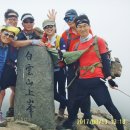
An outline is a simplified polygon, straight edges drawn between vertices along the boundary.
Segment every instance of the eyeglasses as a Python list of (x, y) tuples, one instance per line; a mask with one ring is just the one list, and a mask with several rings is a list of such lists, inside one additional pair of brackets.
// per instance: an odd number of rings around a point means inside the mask
[(23, 21), (23, 23), (34, 23), (34, 21), (29, 20), (25, 21), (27, 20)]
[(53, 25), (48, 25), (43, 28), (46, 29), (53, 28), (55, 26)]
[(10, 36), (8, 37), (14, 39), (15, 36), (14, 35), (9, 33), (9, 32), (4, 31), (3, 34), (6, 36)]
[(66, 17), (64, 18), (65, 22), (69, 23), (67, 22), (73, 22), (75, 17), (73, 16), (68, 16), (70, 17)]

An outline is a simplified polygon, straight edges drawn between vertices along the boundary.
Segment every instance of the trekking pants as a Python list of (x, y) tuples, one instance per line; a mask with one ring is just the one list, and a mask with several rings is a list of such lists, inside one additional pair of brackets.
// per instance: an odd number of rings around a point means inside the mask
[(60, 108), (65, 109), (65, 108), (67, 104), (66, 96), (65, 85), (66, 79), (66, 75), (64, 71), (64, 69), (60, 69), (60, 71), (58, 71), (54, 72), (54, 99), (59, 102), (60, 102), (59, 110)]
[(116, 126), (118, 130), (124, 130), (123, 124), (122, 122), (122, 118), (119, 112), (113, 103), (107, 87), (104, 82), (99, 79), (101, 78), (94, 78), (90, 79), (79, 79), (77, 83), (78, 85), (76, 86), (76, 90), (74, 96), (73, 101), (70, 106), (69, 114), (69, 118), (72, 119), (73, 119), (77, 116), (78, 110), (80, 106), (79, 105), (82, 100), (88, 99), (88, 97), (92, 96), (93, 100), (94, 99), (98, 106), (104, 105), (108, 111), (113, 117), (116, 122)]
[[(86, 98), (80, 102), (79, 101), (79, 106), (81, 110), (82, 113), (84, 113), (84, 116), (89, 118), (88, 119), (92, 118), (91, 117), (90, 106), (91, 108), (91, 101), (89, 96), (88, 98)], [(69, 108), (73, 103), (73, 102), (75, 95), (76, 89), (78, 78), (78, 76), (74, 81), (69, 87), (67, 90), (68, 90), (68, 114), (71, 108)], [(71, 82), (75, 75), (75, 73), (74, 64), (72, 64), (68, 66), (67, 79), (67, 85)]]

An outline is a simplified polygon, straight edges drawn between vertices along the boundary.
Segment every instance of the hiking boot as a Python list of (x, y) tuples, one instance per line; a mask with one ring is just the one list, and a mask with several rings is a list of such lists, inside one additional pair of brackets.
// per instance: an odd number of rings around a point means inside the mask
[(93, 129), (94, 129), (94, 126), (91, 121), (92, 117), (90, 116), (88, 116), (84, 115), (83, 120), (85, 120), (85, 124), (88, 128)]
[(74, 120), (73, 120), (68, 119), (64, 121), (62, 125), (62, 128), (67, 129), (68, 130), (68, 129), (72, 130), (76, 130), (76, 125)]
[(3, 118), (2, 113), (0, 110), (0, 127), (6, 127), (7, 125), (7, 121)]
[(10, 107), (6, 113), (6, 117), (14, 117), (14, 108), (12, 107)]
[(58, 114), (58, 119), (62, 120), (63, 118), (64, 120), (64, 113), (65, 109), (60, 108)]
[(94, 129), (94, 125), (93, 125), (89, 123), (90, 124), (86, 124), (87, 127), (91, 129)]

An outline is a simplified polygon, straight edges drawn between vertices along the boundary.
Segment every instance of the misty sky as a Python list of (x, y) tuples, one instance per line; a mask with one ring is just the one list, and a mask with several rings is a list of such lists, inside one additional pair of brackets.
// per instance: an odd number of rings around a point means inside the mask
[[(15, 0), (0, 0), (0, 25), (4, 25), (4, 12), (9, 8), (16, 10), (19, 14), (20, 15), (19, 20), (19, 26), (22, 27), (20, 19), (22, 14), (25, 13), (32, 13), (35, 19), (35, 26), (42, 27), (42, 23), (44, 19), (47, 19), (47, 13), (49, 9), (55, 9), (57, 12), (57, 17), (56, 21), (57, 25), (57, 30), (60, 35), (66, 28), (67, 30), (67, 26), (63, 19), (64, 15), (67, 10), (72, 8), (77, 10), (78, 14), (87, 14), (90, 20), (91, 26), (94, 34), (99, 36), (103, 38), (108, 42), (109, 46), (109, 47), (112, 51), (112, 56), (114, 57), (118, 56), (120, 59), (123, 66), (123, 72), (121, 78), (117, 78), (116, 80), (119, 86), (119, 88), (129, 94), (130, 94), (130, 61), (130, 53), (129, 55), (130, 49), (130, 1), (128, 0), (97, 0), (99, 1), (93, 0), (64, 0), (66, 1), (60, 0), (38, 0), (34, 1), (30, 0), (21, 0), (23, 1)], [(125, 96), (125, 95), (116, 90), (109, 89), (112, 96), (113, 101), (123, 116), (129, 118), (130, 120), (130, 111), (129, 113), (130, 105), (130, 98)], [(5, 101), (4, 106), (4, 107), (7, 105)]]

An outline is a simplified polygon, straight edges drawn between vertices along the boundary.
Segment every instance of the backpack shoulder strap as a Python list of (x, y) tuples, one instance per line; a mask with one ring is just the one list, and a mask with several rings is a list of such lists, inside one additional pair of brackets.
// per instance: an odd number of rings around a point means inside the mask
[(70, 39), (70, 36), (69, 29), (67, 29), (66, 32), (67, 39)]
[[(94, 50), (95, 50), (97, 55), (100, 55), (98, 57), (101, 55), (97, 53), (99, 53), (98, 44), (98, 37), (96, 36), (94, 36), (94, 42), (91, 44), (94, 46)], [(80, 43), (81, 42), (77, 42), (75, 45), (74, 50), (75, 52), (77, 50)]]
[(77, 42), (75, 45), (74, 50), (72, 51), (77, 51), (78, 47), (80, 43), (81, 42)]
[(56, 37), (56, 48), (59, 48), (60, 46), (60, 40), (61, 38), (58, 34)]
[(93, 41), (94, 49), (99, 59), (101, 59), (101, 58), (98, 45), (98, 38), (95, 34), (94, 39), (94, 43)]
[(67, 42), (67, 50), (69, 50), (71, 38), (71, 36), (69, 32), (69, 29), (66, 30)]
[(66, 30), (67, 42), (67, 50), (69, 50), (70, 44), (72, 40), (75, 40), (79, 38), (79, 36), (74, 36), (76, 37), (72, 38), (70, 32), (69, 34), (69, 30), (70, 29)]

